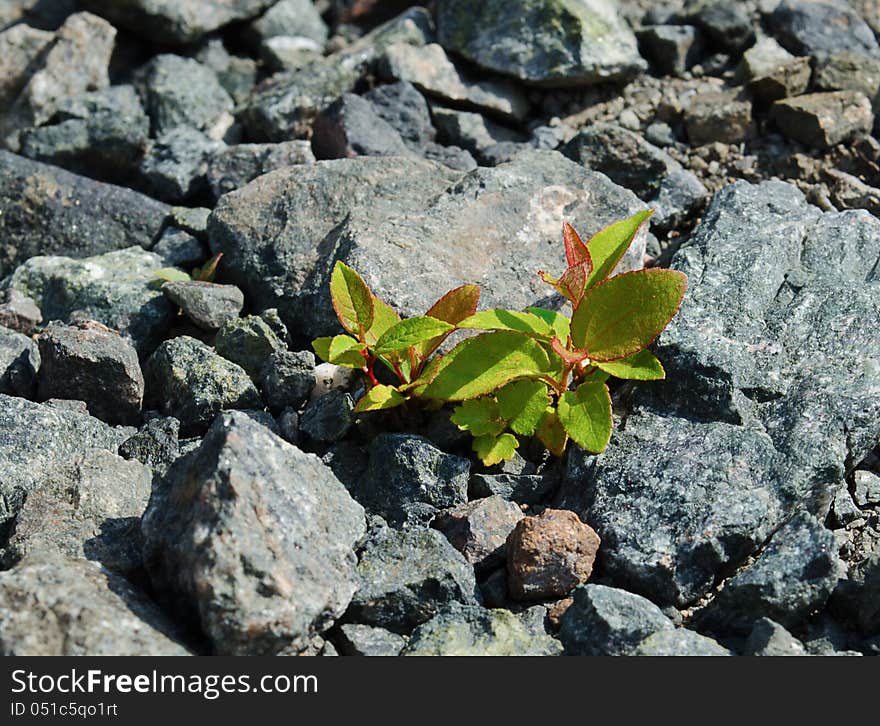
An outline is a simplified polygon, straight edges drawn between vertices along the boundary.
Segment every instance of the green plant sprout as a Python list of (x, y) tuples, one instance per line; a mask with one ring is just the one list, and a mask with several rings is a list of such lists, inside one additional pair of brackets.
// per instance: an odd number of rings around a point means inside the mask
[(208, 282), (213, 282), (216, 276), (218, 266), (220, 261), (223, 256), (222, 252), (213, 256), (201, 267), (197, 267), (193, 269), (192, 273), (188, 273), (176, 267), (167, 267), (158, 269), (153, 273), (156, 280), (161, 284), (168, 282), (187, 282), (191, 281)]
[[(534, 306), (525, 312), (501, 309), (476, 312), (480, 293), (476, 285), (465, 285), (449, 292), (422, 316), (404, 319), (370, 290), (363, 278), (342, 262), (337, 262), (331, 276), (330, 289), (334, 310), (348, 334), (318, 339), (312, 344), (322, 360), (363, 371), (371, 386), (355, 407), (357, 412), (390, 409), (414, 398), (437, 404), (456, 403), (450, 420), (474, 437), (473, 450), (487, 466), (511, 458), (519, 444), (518, 436), (536, 436), (547, 449), (561, 457), (569, 439), (594, 454), (605, 450), (612, 432), (611, 398), (607, 383), (609, 377), (648, 381), (666, 377), (660, 361), (647, 349), (677, 313), (687, 287), (687, 275), (669, 269), (647, 269), (612, 275), (639, 230), (652, 213), (645, 211), (605, 228), (584, 243), (571, 225), (563, 224), (567, 268), (558, 279), (540, 271), (539, 276), (572, 304), (572, 317)], [(445, 355), (435, 353), (444, 340), (456, 330), (484, 331), (461, 341)], [(395, 385), (382, 384), (376, 377), (376, 364), (384, 366), (398, 379)]]

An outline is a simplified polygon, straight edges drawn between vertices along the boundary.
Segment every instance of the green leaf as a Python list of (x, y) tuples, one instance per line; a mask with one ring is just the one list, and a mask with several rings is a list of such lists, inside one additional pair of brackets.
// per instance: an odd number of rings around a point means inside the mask
[(661, 380), (665, 378), (665, 372), (661, 363), (649, 350), (645, 349), (629, 357), (613, 361), (603, 362), (596, 362), (596, 366), (603, 371), (620, 379), (641, 380)]
[[(478, 285), (468, 284), (454, 289), (444, 295), (426, 312), (427, 316), (455, 325), (467, 317), (474, 314), (477, 308), (481, 291)], [(448, 336), (448, 332), (417, 346), (417, 352), (425, 359), (438, 348)]]
[(475, 437), (500, 434), (506, 428), (506, 422), (501, 416), (497, 402), (490, 397), (482, 397), (465, 401), (456, 407), (449, 419), (462, 430), (467, 430)]
[(360, 275), (341, 261), (337, 261), (332, 272), (330, 287), (332, 304), (339, 320), (343, 327), (360, 339), (371, 326), (374, 318), (374, 297), (366, 283)]
[(562, 341), (566, 341), (570, 334), (570, 321), (566, 316), (558, 312), (537, 307), (530, 307), (527, 311), (541, 319), (550, 326), (555, 335)]
[(499, 389), (495, 395), (497, 399), (501, 416), (508, 421), (509, 428), (515, 433), (526, 436), (533, 435), (546, 409), (549, 400), (547, 384), (541, 381), (524, 379), (510, 383)]
[(436, 375), (422, 393), (424, 397), (454, 401), (460, 401), (486, 394), (513, 380), (546, 374), (551, 366), (547, 353), (537, 341), (523, 334), (504, 331), (483, 334), (463, 341), (441, 360)]
[(549, 324), (535, 314), (527, 312), (520, 312), (502, 309), (494, 309), (477, 313), (459, 322), (457, 327), (463, 329), (514, 331), (541, 336), (551, 336), (553, 331)]
[(557, 456), (563, 456), (568, 439), (568, 435), (559, 418), (556, 411), (553, 407), (548, 406), (544, 413), (538, 426), (535, 434), (544, 446), (552, 453)]
[(374, 314), (372, 324), (365, 334), (365, 341), (369, 346), (373, 346), (384, 333), (401, 319), (398, 313), (390, 306), (377, 296), (373, 295)]
[(676, 314), (687, 286), (687, 277), (681, 272), (663, 269), (650, 269), (626, 273), (611, 278), (589, 290), (572, 316), (571, 333), (573, 343), (580, 349), (586, 350), (591, 360), (604, 362), (628, 357), (649, 346)]
[(592, 259), (593, 269), (587, 281), (588, 289), (609, 277), (617, 266), (631, 244), (642, 224), (653, 214), (653, 210), (645, 210), (605, 228), (593, 236), (587, 243)]
[(384, 385), (379, 384), (373, 387), (360, 399), (355, 407), (355, 412), (362, 412), (389, 409), (400, 405), (406, 402), (406, 398), (396, 389), (392, 386)]
[(174, 267), (166, 267), (156, 270), (153, 274), (156, 279), (167, 282), (172, 282), (191, 281), (191, 276), (184, 271)]
[(350, 336), (341, 334), (336, 336), (319, 338), (313, 341), (312, 345), (317, 355), (326, 362), (357, 369), (363, 368), (367, 364), (362, 352), (362, 344)]
[(498, 436), (487, 435), (475, 438), (472, 445), (474, 450), (478, 456), (486, 466), (491, 466), (501, 462), (512, 458), (519, 444), (516, 438), (511, 433), (505, 433)]
[(558, 417), (570, 438), (587, 451), (597, 453), (604, 451), (610, 439), (612, 429), (611, 402), (609, 391), (605, 383), (589, 382), (581, 384), (575, 391), (568, 391), (560, 397), (558, 404)]
[(408, 348), (425, 342), (454, 329), (454, 325), (426, 316), (419, 316), (400, 321), (388, 329), (375, 344), (374, 349), (377, 353), (387, 353), (404, 350)]

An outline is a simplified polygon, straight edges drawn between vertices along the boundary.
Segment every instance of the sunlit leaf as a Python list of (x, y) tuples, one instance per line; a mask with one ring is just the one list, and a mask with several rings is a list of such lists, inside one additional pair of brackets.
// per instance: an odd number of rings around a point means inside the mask
[(568, 391), (560, 397), (557, 409), (559, 419), (570, 438), (587, 451), (597, 453), (604, 451), (610, 439), (612, 428), (611, 401), (608, 389), (604, 383), (589, 382), (581, 384), (575, 391)]
[(365, 334), (365, 342), (371, 346), (375, 344), (379, 338), (391, 327), (402, 319), (397, 312), (380, 298), (374, 294), (373, 299), (374, 310), (373, 321), (371, 325)]
[(582, 240), (574, 228), (567, 222), (563, 222), (563, 237), (565, 246), (567, 265), (570, 268), (582, 264), (586, 262), (592, 265), (591, 255), (587, 246)]
[(360, 275), (341, 261), (337, 261), (332, 272), (330, 287), (332, 304), (339, 320), (343, 327), (351, 333), (361, 338), (372, 325), (374, 314), (374, 297), (366, 283)]
[(566, 341), (570, 334), (570, 321), (566, 316), (558, 312), (537, 307), (530, 307), (527, 311), (540, 318), (550, 326), (555, 335), (563, 341)]
[(402, 350), (429, 341), (438, 336), (452, 330), (454, 326), (448, 323), (426, 316), (420, 316), (406, 319), (394, 324), (381, 336), (374, 346), (374, 350), (378, 353), (388, 353)]
[(357, 412), (362, 412), (389, 409), (400, 405), (406, 402), (406, 398), (392, 386), (384, 385), (376, 385), (369, 390), (358, 402), (354, 410)]
[[(480, 289), (478, 285), (467, 284), (454, 289), (444, 295), (427, 311), (426, 315), (439, 320), (455, 325), (476, 312), (480, 296)], [(449, 331), (429, 341), (423, 343), (416, 347), (417, 351), (424, 359), (438, 348), (448, 336)]]
[(506, 422), (501, 416), (498, 403), (489, 396), (464, 401), (453, 410), (450, 420), (461, 429), (469, 431), (474, 437), (499, 434), (506, 428)]
[(562, 456), (565, 450), (568, 439), (568, 436), (554, 408), (548, 407), (545, 411), (538, 426), (535, 434), (544, 446), (552, 453), (557, 456)]
[(359, 369), (367, 364), (362, 352), (363, 348), (362, 343), (347, 335), (336, 335), (338, 336), (319, 338), (313, 341), (312, 345), (318, 357), (327, 362), (346, 367)]
[(488, 435), (475, 438), (472, 444), (473, 448), (477, 455), (486, 466), (492, 466), (501, 462), (512, 458), (519, 444), (515, 436), (509, 433), (505, 433), (498, 436)]
[(548, 323), (538, 316), (529, 312), (521, 312), (502, 309), (494, 309), (479, 312), (460, 321), (457, 327), (464, 329), (510, 331), (522, 332), (532, 335), (545, 336), (549, 337), (553, 334), (553, 330)]
[(595, 234), (587, 243), (592, 259), (593, 269), (588, 279), (587, 287), (591, 288), (611, 275), (632, 243), (642, 224), (653, 214), (653, 210), (645, 210), (625, 219), (612, 224)]
[(524, 379), (507, 384), (495, 392), (501, 416), (507, 420), (510, 430), (517, 434), (528, 436), (533, 435), (543, 415), (549, 400), (547, 384), (541, 381)]
[(187, 282), (191, 280), (191, 276), (184, 271), (174, 267), (164, 267), (156, 270), (153, 275), (156, 279), (165, 282)]
[(586, 358), (586, 354), (581, 351), (572, 351), (566, 348), (558, 338), (554, 336), (551, 341), (551, 349), (566, 363), (571, 366), (578, 363)]
[(640, 380), (661, 380), (665, 378), (665, 372), (661, 363), (649, 350), (645, 349), (629, 357), (613, 361), (603, 362), (597, 362), (596, 366), (607, 373), (621, 379)]
[(592, 361), (613, 361), (633, 355), (651, 344), (677, 312), (687, 286), (687, 277), (681, 272), (663, 269), (650, 269), (621, 274), (611, 278), (589, 290), (572, 316), (571, 331), (572, 341), (577, 348), (586, 350)]

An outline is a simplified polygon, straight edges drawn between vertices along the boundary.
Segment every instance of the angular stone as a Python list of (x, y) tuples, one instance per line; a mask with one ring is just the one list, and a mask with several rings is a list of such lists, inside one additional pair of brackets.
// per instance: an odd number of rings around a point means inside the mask
[(146, 422), (137, 433), (124, 441), (119, 447), (119, 455), (126, 459), (139, 461), (149, 467), (156, 475), (163, 476), (172, 463), (179, 457), (180, 452), (179, 437), (180, 422), (172, 417), (157, 417)]
[(309, 351), (296, 352), (280, 351), (272, 354), (265, 363), (260, 378), (260, 389), (267, 404), (273, 411), (288, 408), (297, 409), (306, 401), (315, 385), (315, 356)]
[(673, 623), (651, 601), (627, 591), (602, 585), (586, 584), (573, 591), (573, 602), (562, 617), (559, 637), (568, 655), (630, 655), (648, 636), (664, 630), (674, 631)]
[(700, 3), (701, 6), (689, 19), (697, 24), (714, 46), (728, 52), (735, 53), (752, 44), (755, 39), (755, 35), (751, 20), (747, 12), (735, 4), (719, 0), (713, 2)]
[(456, 506), (443, 512), (434, 519), (432, 526), (441, 531), (453, 545), (478, 571), (490, 569), (504, 561), (506, 553), (505, 545), (512, 530), (523, 517), (522, 512), (518, 506), (498, 496), (492, 496)]
[(28, 398), (33, 397), (36, 390), (37, 372), (40, 366), (39, 352), (33, 340), (28, 336), (0, 325), (0, 393)]
[(410, 152), (397, 132), (376, 113), (371, 103), (360, 96), (346, 93), (320, 113), (315, 121), (312, 139), (312, 149), (317, 159), (328, 159), (351, 158), (358, 156), (407, 156)]
[(498, 609), (486, 609), (477, 605), (468, 606), (453, 604), (442, 610), (430, 620), (416, 628), (401, 655), (416, 656), (547, 656), (562, 655), (562, 645), (546, 633), (534, 633), (518, 617), (508, 610)]
[(322, 46), (328, 39), (328, 29), (312, 0), (281, 0), (276, 2), (258, 19), (249, 25), (249, 32), (258, 43), (267, 39), (280, 36), (294, 36), (307, 38)]
[(145, 404), (157, 407), (162, 413), (179, 419), (182, 435), (190, 435), (203, 432), (221, 410), (262, 408), (262, 401), (248, 374), (239, 366), (215, 353), (213, 349), (188, 336), (180, 336), (163, 342), (147, 361), (144, 368), (146, 384)]
[(9, 289), (5, 291), (0, 290), (0, 299), (4, 300), (0, 304), (0, 325), (9, 329), (25, 335), (30, 335), (42, 321), (42, 315), (34, 300), (14, 289)]
[(5, 656), (132, 656), (189, 655), (189, 651), (177, 639), (176, 628), (158, 608), (124, 578), (108, 572), (95, 563), (59, 557), (29, 559), (12, 570), (0, 573), (0, 653)]
[(117, 332), (93, 321), (83, 321), (71, 326), (56, 322), (51, 322), (37, 338), (41, 362), (38, 383), (38, 395), (41, 401), (53, 398), (67, 398), (84, 401), (92, 415), (111, 424), (139, 424), (144, 391), (144, 381), (136, 350)]
[(324, 395), (313, 398), (308, 404), (303, 412), (299, 422), (299, 429), (317, 443), (329, 443), (338, 441), (344, 438), (355, 422), (354, 402), (350, 394), (342, 390), (331, 390)]
[(695, 27), (684, 25), (657, 25), (645, 28), (637, 33), (641, 49), (656, 70), (663, 75), (680, 76), (690, 69), (698, 61), (702, 51), (702, 44), (699, 32)]
[(855, 53), (844, 52), (831, 55), (824, 61), (817, 65), (814, 81), (815, 90), (829, 91), (846, 90), (859, 91), (868, 97), (876, 110), (880, 109), (880, 57), (868, 57)]
[(215, 200), (225, 194), (240, 188), (258, 176), (283, 167), (310, 164), (315, 161), (309, 142), (300, 140), (268, 144), (241, 144), (220, 149), (211, 155), (207, 176), (208, 183)]
[(475, 80), (457, 68), (440, 45), (433, 43), (420, 48), (401, 43), (392, 45), (387, 48), (380, 64), (380, 71), (387, 80), (409, 82), (424, 93), (454, 104), (460, 104), (517, 121), (522, 121), (528, 113), (529, 105), (525, 95), (514, 85), (507, 81)]
[(217, 353), (240, 366), (254, 379), (258, 379), (268, 359), (274, 354), (285, 350), (285, 345), (278, 338), (266, 322), (259, 316), (250, 315), (243, 318), (234, 317), (227, 320), (217, 333), (214, 343)]
[(856, 503), (861, 507), (875, 506), (880, 504), (880, 476), (868, 471), (857, 471), (853, 473), (854, 485), (854, 498)]
[(377, 531), (369, 538), (361, 555), (358, 567), (360, 585), (349, 607), (346, 619), (382, 627), (397, 633), (408, 633), (415, 627), (429, 620), (443, 607), (452, 603), (476, 604), (477, 592), (473, 569), (442, 535), (435, 530), (418, 527), (399, 531), (387, 529)]
[(206, 248), (198, 238), (183, 230), (173, 226), (168, 226), (163, 232), (151, 251), (160, 256), (166, 266), (192, 269), (203, 264), (207, 259)]
[(540, 515), (523, 518), (513, 530), (507, 540), (508, 591), (517, 600), (565, 598), (574, 588), (589, 580), (600, 543), (598, 535), (572, 512), (563, 510), (545, 509)]
[(807, 653), (802, 643), (793, 636), (781, 625), (768, 618), (764, 617), (756, 621), (746, 642), (743, 651), (743, 655), (760, 656), (805, 656)]
[(437, 130), (438, 138), (442, 143), (463, 148), (479, 158), (487, 159), (489, 151), (495, 146), (508, 142), (521, 142), (525, 139), (517, 132), (504, 126), (497, 124), (478, 113), (434, 107), (432, 113), (434, 124)]
[(777, 101), (772, 108), (772, 118), (785, 135), (807, 146), (825, 148), (850, 140), (857, 135), (870, 132), (875, 121), (871, 103), (865, 95), (856, 91), (840, 91), (838, 92), (815, 93)]
[(810, 82), (811, 70), (809, 57), (795, 57), (779, 45), (774, 39), (767, 37), (760, 40), (743, 54), (741, 69), (750, 91), (756, 99), (766, 103), (791, 96), (797, 96), (806, 90)]
[(650, 635), (641, 642), (634, 650), (632, 654), (638, 656), (677, 656), (696, 657), (729, 656), (735, 655), (711, 638), (684, 628), (678, 628), (673, 630), (661, 630)]
[(606, 0), (542, 0), (535, 2), (520, 0), (442, 0), (437, 7), (438, 40), (446, 50), (457, 53), (488, 70), (512, 76), (529, 83), (554, 86), (566, 86), (629, 79), (645, 69), (646, 65), (638, 53), (636, 40), (631, 30), (619, 15), (617, 5)]
[[(39, 58), (55, 37), (52, 33), (21, 23), (0, 32), (0, 107), (6, 108), (14, 101), (34, 70)], [(6, 24), (0, 22), (0, 28)]]
[(149, 145), (141, 162), (139, 169), (153, 195), (169, 202), (178, 203), (207, 196), (208, 192), (207, 172), (211, 157), (224, 148), (223, 143), (210, 138), (200, 131), (180, 125), (165, 132)]
[(242, 291), (233, 285), (222, 285), (208, 282), (194, 281), (166, 282), (162, 287), (162, 291), (171, 302), (180, 307), (184, 314), (197, 326), (208, 331), (219, 330), (228, 320), (237, 318), (245, 302)]
[(436, 132), (432, 124), (429, 106), (420, 92), (411, 83), (400, 82), (386, 85), (378, 86), (363, 96), (372, 104), (374, 112), (395, 129), (406, 143), (420, 147), (434, 140)]
[(538, 504), (545, 500), (558, 484), (558, 477), (549, 475), (527, 474), (478, 474), (472, 476), (469, 487), (469, 493), (472, 498), (487, 497), (497, 495), (507, 500), (521, 504)]
[(218, 81), (232, 98), (236, 104), (241, 104), (247, 99), (256, 82), (258, 72), (257, 61), (251, 58), (232, 55), (225, 48), (222, 38), (214, 37), (206, 40), (196, 54), (196, 59), (213, 70), (217, 76)]
[(4, 241), (0, 256), (0, 278), (10, 274), (16, 265), (35, 255), (65, 255), (84, 257), (136, 245), (148, 248), (169, 211), (166, 205), (130, 190), (102, 183), (0, 150), (0, 236)]
[(196, 616), (219, 654), (270, 654), (303, 650), (314, 635), (327, 629), (345, 609), (357, 585), (353, 546), (365, 533), (363, 510), (318, 458), (302, 452), (239, 412), (218, 417), (197, 451), (176, 463), (153, 495), (143, 521), (145, 564), (155, 587)]
[(820, 60), (832, 54), (845, 51), (874, 56), (880, 52), (876, 38), (868, 25), (848, 4), (829, 0), (783, 0), (767, 18), (770, 27), (777, 39), (791, 52), (803, 56), (811, 56)]
[(355, 656), (370, 656), (374, 657), (399, 655), (408, 641), (405, 637), (382, 628), (356, 624), (344, 624), (339, 627), (339, 647), (342, 655)]
[(729, 144), (741, 142), (746, 138), (751, 124), (752, 108), (751, 103), (746, 96), (736, 89), (705, 93), (694, 97), (685, 112), (685, 118), (689, 141), (694, 145), (701, 145), (718, 141)]

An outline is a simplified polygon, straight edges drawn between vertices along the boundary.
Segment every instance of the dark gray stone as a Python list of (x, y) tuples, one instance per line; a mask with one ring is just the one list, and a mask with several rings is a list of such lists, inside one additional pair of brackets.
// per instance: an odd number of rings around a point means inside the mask
[(221, 85), (233, 99), (236, 104), (241, 104), (247, 99), (256, 82), (258, 71), (257, 61), (251, 58), (231, 55), (224, 46), (222, 38), (218, 37), (207, 38), (195, 56), (197, 60), (214, 71)]
[(207, 174), (207, 180), (215, 200), (225, 194), (245, 186), (249, 182), (259, 176), (279, 168), (313, 163), (315, 159), (309, 141), (285, 141), (275, 144), (243, 144), (226, 147), (215, 152), (211, 156)]
[(441, 608), (452, 603), (476, 604), (477, 593), (473, 569), (442, 535), (435, 530), (417, 527), (401, 531), (382, 528), (370, 536), (361, 555), (358, 570), (360, 585), (352, 600), (346, 618), (356, 622), (379, 626), (398, 633), (408, 633), (415, 627), (431, 619)]
[(342, 390), (333, 390), (324, 395), (312, 399), (307, 405), (300, 418), (299, 429), (317, 443), (329, 443), (338, 441), (346, 435), (354, 423), (354, 403), (351, 395)]
[(41, 362), (38, 380), (38, 395), (41, 400), (53, 398), (67, 398), (84, 401), (92, 415), (111, 424), (139, 424), (144, 390), (144, 380), (136, 350), (117, 332), (93, 321), (84, 321), (73, 325), (51, 322), (37, 339)]
[(214, 350), (199, 341), (187, 336), (181, 336), (163, 342), (147, 361), (144, 368), (146, 384), (145, 402), (167, 415), (178, 418), (182, 435), (190, 435), (203, 432), (221, 410), (261, 408), (262, 404), (259, 394), (249, 376), (241, 367), (217, 354)]
[(273, 411), (288, 408), (297, 409), (306, 401), (315, 385), (315, 357), (310, 351), (292, 352), (284, 350), (273, 353), (266, 361), (260, 377), (260, 389), (267, 404)]
[(152, 247), (151, 251), (160, 256), (166, 266), (191, 269), (204, 263), (207, 259), (206, 247), (199, 239), (188, 232), (174, 226), (170, 226), (165, 228), (156, 244)]
[(382, 628), (357, 624), (344, 624), (339, 627), (339, 648), (342, 655), (353, 656), (370, 656), (374, 657), (389, 656), (396, 656), (400, 654), (407, 642), (405, 637)]
[(249, 25), (249, 31), (258, 44), (267, 39), (280, 36), (303, 37), (307, 38), (322, 46), (328, 39), (328, 29), (322, 18), (320, 13), (311, 0), (281, 0), (276, 2), (258, 19)]
[(868, 25), (847, 3), (830, 0), (783, 0), (768, 17), (770, 27), (777, 39), (792, 53), (821, 59), (835, 53), (846, 51), (875, 56), (880, 52), (876, 38)]
[(240, 289), (232, 285), (222, 285), (208, 282), (194, 281), (166, 282), (162, 287), (162, 291), (171, 302), (180, 307), (183, 312), (191, 321), (204, 330), (211, 331), (219, 329), (229, 320), (237, 318), (244, 304), (244, 296)]
[(854, 487), (853, 493), (856, 504), (862, 507), (871, 507), (880, 504), (880, 476), (871, 472), (865, 471), (857, 471), (853, 473)]
[(637, 33), (640, 47), (655, 69), (661, 74), (680, 76), (698, 62), (702, 51), (702, 44), (699, 32), (695, 27), (684, 25), (658, 25), (645, 28)]
[(198, 130), (183, 126), (178, 126), (165, 131), (153, 142), (149, 146), (140, 164), (140, 172), (154, 195), (165, 201), (177, 203), (206, 196), (208, 192), (207, 174), (210, 161), (213, 155), (224, 148), (223, 143), (210, 138)]
[(639, 656), (708, 657), (735, 655), (711, 638), (685, 628), (677, 628), (673, 630), (663, 630), (653, 633), (646, 638), (633, 650), (632, 655)]
[(456, 506), (441, 513), (432, 521), (432, 526), (441, 531), (455, 548), (464, 555), (465, 559), (473, 565), (478, 572), (491, 569), (503, 562), (506, 554), (505, 545), (509, 536), (518, 522), (524, 517), (520, 507), (497, 495)]
[(37, 374), (40, 364), (39, 352), (33, 340), (28, 336), (0, 325), (0, 393), (5, 394), (30, 398), (35, 395), (37, 380)]
[(179, 438), (180, 422), (174, 417), (157, 417), (151, 419), (144, 424), (137, 433), (125, 440), (119, 447), (119, 455), (126, 459), (139, 461), (149, 467), (156, 475), (163, 475), (180, 454)]
[(433, 122), (437, 130), (438, 140), (445, 144), (462, 148), (472, 153), (479, 159), (488, 163), (493, 148), (507, 142), (522, 142), (526, 139), (518, 132), (489, 120), (478, 113), (448, 109), (434, 106), (432, 110)]
[(559, 483), (557, 476), (538, 474), (505, 474), (474, 474), (471, 479), (469, 487), (469, 493), (472, 498), (486, 497), (496, 495), (519, 504), (539, 504), (552, 492)]
[(432, 125), (429, 106), (422, 94), (410, 83), (399, 82), (378, 86), (365, 94), (364, 98), (372, 104), (374, 112), (392, 127), (406, 143), (411, 144), (418, 148), (435, 139), (436, 131)]
[(768, 618), (764, 617), (755, 622), (743, 649), (743, 655), (758, 656), (805, 656), (807, 653), (802, 643), (789, 633), (783, 626)]
[(356, 588), (354, 545), (366, 531), (362, 509), (317, 457), (302, 452), (239, 412), (218, 417), (198, 450), (176, 463), (154, 493), (143, 519), (145, 564), (155, 587), (195, 615), (219, 654), (268, 654), (302, 651), (316, 634), (327, 629), (344, 611)]
[(646, 65), (639, 55), (635, 38), (628, 26), (618, 14), (617, 5), (606, 0), (542, 0), (535, 2), (500, 0), (441, 0), (437, 5), (438, 38), (441, 45), (489, 70), (512, 76), (529, 83), (558, 86), (575, 85), (629, 79), (645, 69)]
[(273, 354), (285, 351), (285, 346), (265, 321), (259, 316), (250, 315), (243, 318), (229, 318), (219, 330), (214, 342), (215, 349), (220, 355), (242, 367), (253, 379), (258, 380), (266, 363)]
[(627, 591), (602, 585), (585, 584), (573, 591), (573, 602), (562, 617), (559, 637), (568, 655), (629, 655), (649, 636), (660, 631), (675, 629), (672, 623), (651, 601)]
[(177, 639), (176, 629), (156, 605), (121, 576), (111, 573), (94, 563), (82, 560), (48, 556), (28, 560), (12, 570), (0, 573), (0, 653), (5, 656), (127, 656), (189, 655), (189, 651)]
[(66, 255), (82, 257), (137, 245), (148, 249), (168, 212), (166, 205), (130, 190), (91, 180), (54, 167), (0, 150), (0, 236), (4, 241), (0, 256), (0, 278), (10, 274), (16, 265), (35, 255)]
[(370, 102), (360, 96), (346, 93), (320, 113), (315, 121), (312, 139), (312, 149), (317, 159), (329, 159), (352, 158), (358, 156), (405, 156), (411, 153), (395, 129), (378, 115)]
[(736, 53), (753, 44), (755, 40), (755, 34), (750, 17), (746, 11), (737, 5), (720, 0), (704, 3), (690, 19), (702, 30), (715, 48), (719, 48), (727, 52)]

